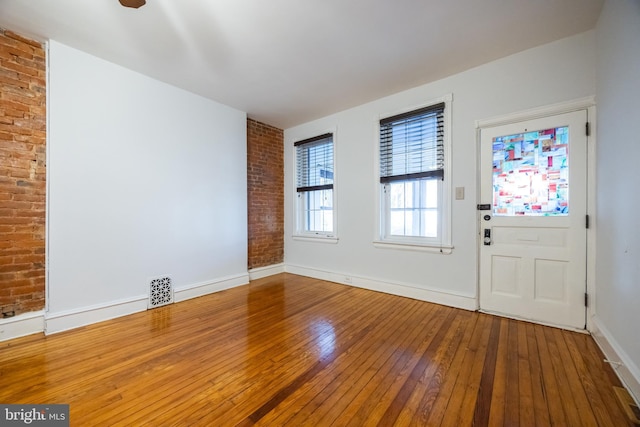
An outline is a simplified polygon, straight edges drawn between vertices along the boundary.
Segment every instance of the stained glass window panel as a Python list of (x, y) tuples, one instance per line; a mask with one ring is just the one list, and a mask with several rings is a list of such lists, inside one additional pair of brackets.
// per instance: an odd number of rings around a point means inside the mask
[(569, 172), (568, 156), (569, 144), (569, 131), (567, 126), (498, 137), (493, 139), (493, 214), (500, 216), (562, 216), (569, 214)]

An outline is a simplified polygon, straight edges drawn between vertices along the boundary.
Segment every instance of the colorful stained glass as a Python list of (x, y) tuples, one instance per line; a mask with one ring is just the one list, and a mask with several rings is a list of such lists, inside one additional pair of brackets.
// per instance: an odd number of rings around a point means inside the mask
[(568, 126), (493, 138), (493, 214), (501, 216), (556, 216), (569, 215), (568, 188), (569, 183), (568, 155), (569, 143)]

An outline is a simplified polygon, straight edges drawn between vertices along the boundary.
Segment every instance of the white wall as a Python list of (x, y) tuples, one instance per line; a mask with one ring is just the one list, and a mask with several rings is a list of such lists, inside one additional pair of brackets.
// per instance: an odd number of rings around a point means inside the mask
[[(288, 270), (342, 281), (350, 275), (353, 284), (475, 309), (477, 252), (476, 239), (476, 138), (474, 125), (476, 120), (585, 97), (595, 94), (595, 33), (591, 31), (504, 58), (453, 76), (308, 123), (285, 130), (285, 261)], [(376, 124), (380, 116), (398, 113), (449, 93), (453, 93), (452, 118), (452, 188), (465, 187), (465, 200), (452, 200), (452, 236), (454, 248), (452, 255), (375, 248), (372, 243), (376, 230), (376, 195), (378, 188), (374, 157), (377, 143)], [(338, 244), (327, 244), (293, 240), (292, 235), (294, 228), (294, 172), (293, 141), (309, 137), (335, 128), (335, 189), (337, 196)]]
[(637, 128), (640, 117), (640, 3), (636, 0), (606, 0), (597, 27), (597, 105), (598, 109), (597, 202), (596, 325), (624, 364), (622, 375), (640, 401), (640, 227), (638, 220), (640, 201), (638, 194), (640, 147), (640, 133)]
[(49, 43), (48, 240), (48, 331), (55, 331), (145, 308), (150, 278), (169, 274), (176, 289), (186, 292), (185, 297), (201, 293), (190, 288), (201, 286), (203, 291), (247, 282), (246, 123), (245, 113), (170, 86), (55, 42)]

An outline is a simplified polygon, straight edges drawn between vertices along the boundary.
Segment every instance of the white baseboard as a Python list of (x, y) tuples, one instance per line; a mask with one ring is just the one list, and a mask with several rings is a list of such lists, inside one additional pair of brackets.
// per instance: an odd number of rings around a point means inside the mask
[(282, 263), (278, 264), (269, 266), (256, 268), (249, 270), (249, 276), (250, 280), (255, 280), (285, 272), (285, 265)]
[(99, 322), (147, 310), (148, 296), (141, 296), (71, 310), (51, 313), (47, 313), (45, 319), (45, 334), (53, 334)]
[(301, 266), (291, 265), (286, 265), (285, 270), (290, 273), (329, 281), (376, 291), (420, 300), (473, 311), (477, 310), (477, 303), (474, 297), (443, 292), (439, 290), (420, 288), (414, 285), (399, 283), (394, 283), (370, 278), (353, 276), (352, 275), (325, 271)]
[(634, 399), (637, 404), (640, 405), (640, 370), (621, 347), (602, 323), (597, 316), (593, 316), (591, 324), (592, 328), (591, 333), (594, 339), (604, 354), (607, 360), (612, 361), (611, 365), (613, 369)]
[(44, 331), (44, 310), (26, 313), (4, 319), (0, 319), (0, 341), (3, 341), (42, 332)]
[(221, 278), (215, 280), (174, 288), (174, 301), (179, 302), (227, 289), (247, 284), (249, 283), (249, 274), (243, 274)]
[[(52, 334), (99, 322), (148, 310), (148, 294), (127, 299), (55, 313), (46, 313), (44, 330), (46, 334)], [(205, 282), (174, 288), (174, 302), (179, 302), (248, 283), (249, 279), (248, 274), (244, 273), (239, 275), (225, 277)]]

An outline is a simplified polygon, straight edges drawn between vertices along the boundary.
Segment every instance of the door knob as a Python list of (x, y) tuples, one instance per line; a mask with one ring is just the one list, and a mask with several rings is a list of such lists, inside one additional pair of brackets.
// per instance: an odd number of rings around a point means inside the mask
[(484, 229), (484, 241), (483, 239), (484, 245), (491, 245), (491, 229)]

